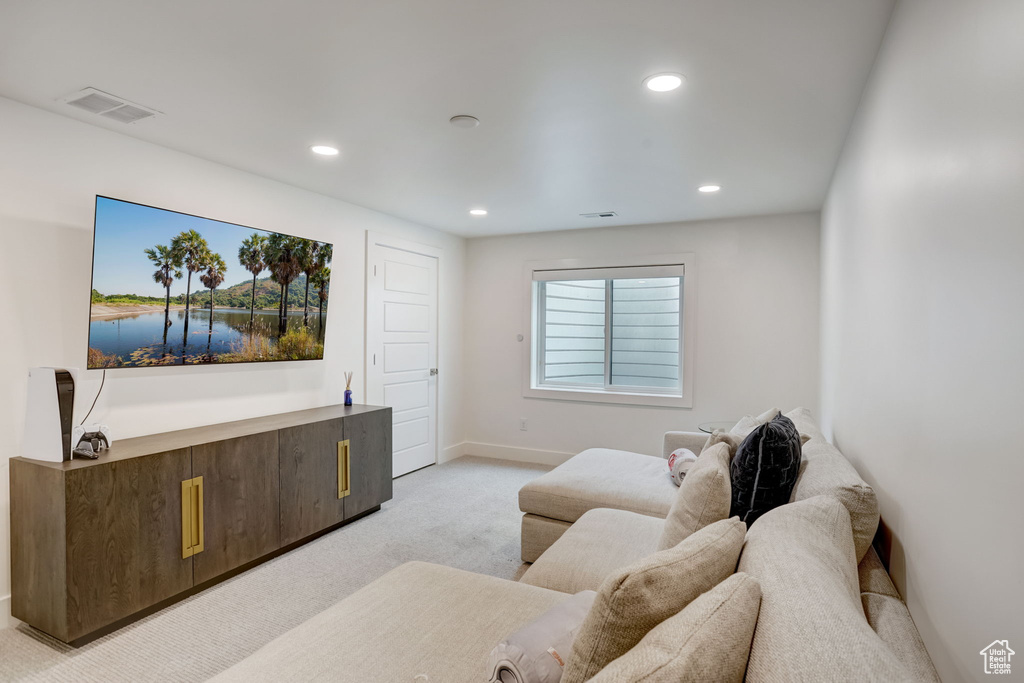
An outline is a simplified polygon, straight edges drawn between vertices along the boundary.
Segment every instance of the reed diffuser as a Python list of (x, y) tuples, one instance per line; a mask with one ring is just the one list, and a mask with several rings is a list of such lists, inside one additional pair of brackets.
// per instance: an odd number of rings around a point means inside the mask
[(344, 394), (344, 406), (350, 406), (353, 404), (352, 400), (351, 381), (353, 376), (353, 372), (347, 370), (344, 374), (346, 381), (346, 388)]

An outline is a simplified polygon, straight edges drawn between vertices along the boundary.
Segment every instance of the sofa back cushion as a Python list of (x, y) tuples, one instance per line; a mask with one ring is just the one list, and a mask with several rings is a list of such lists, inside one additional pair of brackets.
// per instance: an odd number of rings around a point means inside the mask
[(821, 681), (825, 680), (902, 681), (910, 679), (910, 673), (870, 626), (865, 617), (859, 592), (857, 566), (849, 513), (841, 503), (831, 496), (818, 496), (779, 507), (765, 514), (749, 529), (738, 569), (756, 578), (761, 585), (762, 599), (746, 674), (746, 681)]
[(716, 522), (691, 535), (675, 547), (655, 553), (610, 575), (600, 586), (593, 605), (577, 635), (561, 683), (583, 683), (589, 680), (610, 662), (624, 654), (638, 643), (653, 628), (734, 573), (746, 530), (745, 525), (736, 518)]
[(842, 503), (850, 514), (854, 539), (857, 562), (862, 559), (870, 546), (876, 532), (879, 520), (878, 502), (873, 489), (862, 479), (854, 468), (836, 448), (826, 440), (806, 408), (798, 408), (786, 414), (794, 423), (801, 434), (811, 437), (803, 446), (800, 472), (790, 500), (797, 501), (821, 495), (831, 495)]
[(777, 408), (772, 408), (757, 416), (753, 416), (747, 415), (740, 419), (729, 431), (730, 434), (736, 437), (741, 441), (756, 428), (767, 423), (782, 412)]
[(941, 683), (941, 680), (905, 603), (897, 597), (875, 593), (861, 592), (861, 598), (867, 620), (872, 628), (910, 672), (914, 680), (923, 683)]
[(700, 683), (708, 680), (726, 683), (742, 683), (757, 618), (761, 594), (757, 581), (746, 574), (737, 573), (693, 601), (679, 613), (667, 619), (652, 630), (632, 649), (606, 666), (590, 683), (621, 683), (625, 681), (644, 681), (648, 683)]
[(911, 670), (915, 680), (939, 683), (940, 679), (907, 608), (875, 550), (871, 548), (858, 565), (859, 585), (863, 607), (868, 622), (883, 641), (890, 647), (905, 666)]
[(658, 548), (664, 550), (674, 547), (690, 535), (712, 523), (729, 518), (731, 503), (730, 462), (734, 451), (727, 442), (722, 442), (705, 449), (690, 468), (680, 485), (678, 493), (665, 521)]

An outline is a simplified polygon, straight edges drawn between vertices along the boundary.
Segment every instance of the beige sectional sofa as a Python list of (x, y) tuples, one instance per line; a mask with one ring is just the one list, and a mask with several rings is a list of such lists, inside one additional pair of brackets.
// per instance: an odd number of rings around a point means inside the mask
[[(523, 487), (519, 495), (519, 505), (522, 512), (521, 553), (524, 562), (533, 562), (588, 510), (602, 508), (625, 510), (659, 518), (666, 517), (678, 490), (667, 475), (665, 460), (675, 449), (686, 448), (699, 454), (708, 440), (707, 433), (669, 432), (664, 435), (663, 457), (597, 448), (584, 451)], [(878, 522), (877, 503), (873, 491), (861, 478), (849, 462), (824, 437), (807, 409), (799, 408), (787, 413), (801, 433), (811, 438), (803, 447), (804, 460), (793, 501), (824, 493), (836, 494), (849, 509), (855, 525), (858, 558), (862, 557), (870, 544)], [(771, 410), (758, 417), (747, 417), (736, 424), (731, 433), (741, 437), (779, 411)]]
[[(544, 524), (562, 523), (548, 547), (517, 583), (416, 561), (401, 566), (269, 644), (219, 676), (218, 681), (322, 680), (376, 682), (476, 683), (487, 680), (485, 666), (489, 653), (500, 640), (580, 590), (606, 591), (617, 575), (670, 551), (655, 555), (677, 488), (668, 480), (665, 459), (629, 454), (623, 459), (636, 468), (631, 479), (615, 452), (587, 452), (563, 465), (524, 495), (535, 510), (572, 517), (572, 523), (543, 515)], [(805, 410), (790, 412), (800, 431), (812, 438), (803, 446), (804, 461), (792, 502), (767, 513), (747, 531), (737, 567), (749, 597), (760, 594), (760, 608), (752, 636), (736, 637), (734, 622), (713, 623), (714, 606), (702, 605), (705, 614), (683, 611), (648, 634), (636, 647), (607, 665), (593, 681), (632, 681), (653, 655), (674, 657), (676, 670), (644, 680), (707, 680), (716, 658), (740, 665), (728, 679), (755, 681), (935, 681), (939, 680), (908, 611), (869, 543), (878, 519), (874, 494), (848, 463), (822, 436)], [(702, 637), (685, 638), (676, 653), (672, 626), (688, 621), (702, 623)], [(684, 441), (699, 453), (707, 436), (666, 437), (670, 446)], [(592, 476), (597, 462), (606, 469), (605, 476)], [(728, 653), (715, 648), (729, 641)], [(735, 644), (749, 638), (749, 648)], [(659, 489), (658, 478), (671, 488)]]

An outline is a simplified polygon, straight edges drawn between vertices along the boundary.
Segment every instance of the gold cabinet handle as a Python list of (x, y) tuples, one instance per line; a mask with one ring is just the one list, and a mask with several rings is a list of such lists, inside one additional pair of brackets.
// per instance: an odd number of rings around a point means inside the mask
[(182, 517), (182, 559), (187, 558), (204, 551), (203, 485), (203, 476), (182, 481), (182, 499), (181, 503)]
[(350, 440), (338, 441), (338, 498), (340, 499), (349, 495), (350, 491)]

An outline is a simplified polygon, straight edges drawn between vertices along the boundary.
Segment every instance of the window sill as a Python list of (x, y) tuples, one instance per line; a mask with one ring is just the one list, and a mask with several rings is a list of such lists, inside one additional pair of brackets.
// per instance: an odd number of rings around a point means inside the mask
[(574, 389), (562, 387), (536, 387), (528, 386), (523, 388), (523, 397), (578, 402), (603, 403), (665, 407), (688, 408), (692, 407), (692, 401), (685, 396), (666, 394), (650, 394), (607, 391), (599, 389)]

